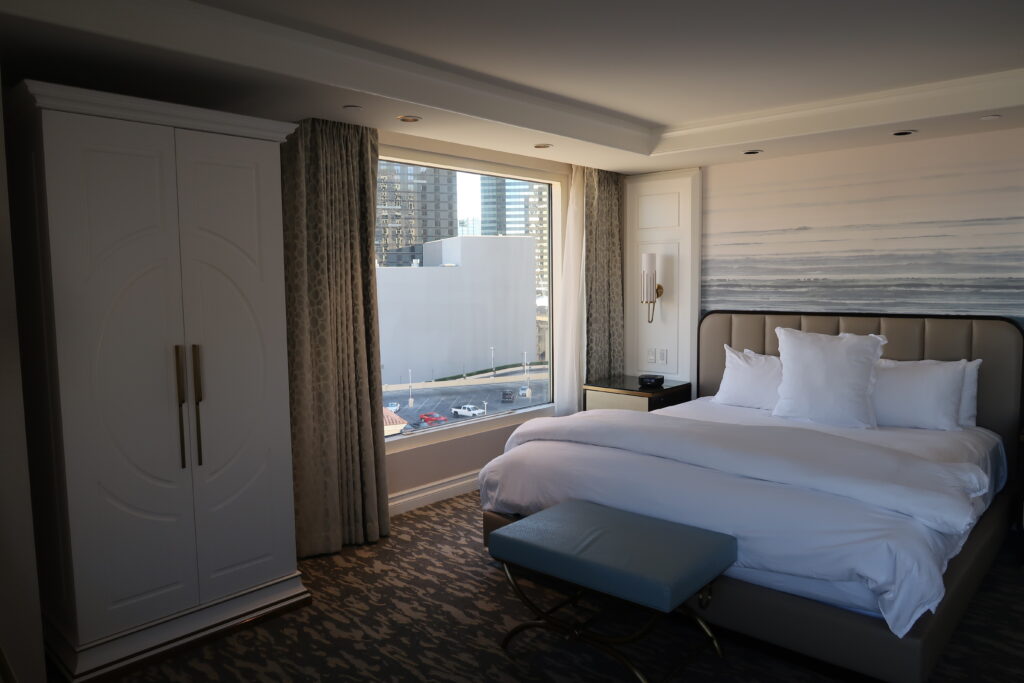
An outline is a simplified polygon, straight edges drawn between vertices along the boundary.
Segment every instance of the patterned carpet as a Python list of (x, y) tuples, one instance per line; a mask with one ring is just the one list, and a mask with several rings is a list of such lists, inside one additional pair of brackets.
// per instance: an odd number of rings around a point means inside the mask
[[(120, 677), (125, 682), (223, 681), (418, 681), (485, 682), (630, 681), (625, 668), (585, 645), (563, 641), (552, 633), (532, 629), (516, 638), (507, 656), (498, 645), (505, 631), (528, 616), (481, 545), (479, 499), (474, 492), (393, 518), (391, 537), (375, 545), (347, 549), (342, 554), (304, 560), (300, 566), (315, 600), (312, 605), (259, 622), (191, 649), (179, 651)], [(855, 675), (735, 634), (717, 631), (727, 657), (716, 659), (692, 625), (683, 619), (664, 620), (650, 637), (626, 649), (652, 680), (807, 682), (860, 680)], [(1019, 554), (1022, 539), (1014, 537), (981, 588), (937, 668), (932, 681), (1024, 681), (1024, 575)], [(621, 614), (614, 623), (635, 621), (641, 615)], [(540, 595), (556, 596), (549, 588), (533, 585)]]

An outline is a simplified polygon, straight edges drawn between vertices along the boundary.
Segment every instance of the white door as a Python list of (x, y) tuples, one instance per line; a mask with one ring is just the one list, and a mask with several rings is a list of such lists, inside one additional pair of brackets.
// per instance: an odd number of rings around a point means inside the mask
[(288, 574), (295, 569), (281, 214), (279, 145), (272, 142), (183, 130), (176, 131), (183, 284), (192, 396), (203, 399), (191, 405), (196, 426), (194, 481), (201, 601), (206, 602)]
[(198, 604), (188, 413), (179, 403), (174, 349), (185, 344), (181, 298), (173, 132), (171, 128), (47, 110), (43, 115), (46, 188), (61, 412), (71, 546), (80, 641), (87, 642)]

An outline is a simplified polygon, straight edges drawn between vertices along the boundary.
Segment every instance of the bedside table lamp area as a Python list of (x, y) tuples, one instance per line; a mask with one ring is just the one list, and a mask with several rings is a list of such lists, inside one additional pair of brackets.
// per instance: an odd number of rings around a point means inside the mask
[(666, 380), (659, 386), (642, 385), (639, 377), (630, 375), (621, 375), (614, 377), (593, 380), (584, 384), (584, 410), (604, 409), (608, 408), (647, 411), (653, 410), (689, 401), (691, 396), (691, 387), (689, 382)]

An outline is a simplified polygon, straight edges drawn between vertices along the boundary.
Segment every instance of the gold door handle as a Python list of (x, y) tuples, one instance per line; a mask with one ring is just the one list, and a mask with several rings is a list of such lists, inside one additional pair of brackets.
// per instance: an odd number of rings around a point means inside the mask
[(202, 374), (200, 354), (200, 345), (192, 345), (193, 378), (195, 402), (196, 433), (198, 466), (203, 466), (202, 436), (201, 429), (200, 403), (203, 401), (203, 393)]
[(184, 423), (182, 408), (186, 401), (186, 391), (185, 356), (184, 346), (180, 345), (174, 345), (174, 351), (176, 372), (177, 392), (178, 405), (177, 406), (179, 433), (180, 455), (181, 468), (185, 469), (187, 466)]

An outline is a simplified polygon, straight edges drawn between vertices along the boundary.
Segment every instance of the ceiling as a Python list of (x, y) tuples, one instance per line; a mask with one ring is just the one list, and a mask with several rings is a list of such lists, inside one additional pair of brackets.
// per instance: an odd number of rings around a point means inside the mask
[[(631, 173), (743, 160), (746, 148), (765, 149), (760, 158), (872, 144), (900, 144), (890, 133), (901, 128), (918, 129), (915, 139), (1024, 126), (1024, 3), (1017, 0), (859, 0), (855, 2), (728, 0), (696, 3), (677, 0), (645, 0), (629, 3), (521, 0), (502, 3), (308, 0), (108, 0), (84, 13), (76, 0), (0, 0), (0, 53), (6, 77), (33, 77), (291, 120), (314, 116), (350, 121), (400, 133)], [(405, 112), (423, 117), (417, 124), (400, 124), (394, 117)], [(979, 121), (981, 114), (1001, 113), (999, 120)], [(540, 141), (553, 144), (549, 150), (533, 149)]]
[(349, 2), (327, 0), (199, 0), (203, 3), (409, 59), (426, 59), (438, 67), (462, 70), (671, 128), (701, 120), (1024, 67), (1024, 3), (1019, 1), (955, 0), (859, 0), (855, 1), (789, 0), (783, 3), (748, 0), (604, 2), (525, 0), (485, 3), (476, 0)]

